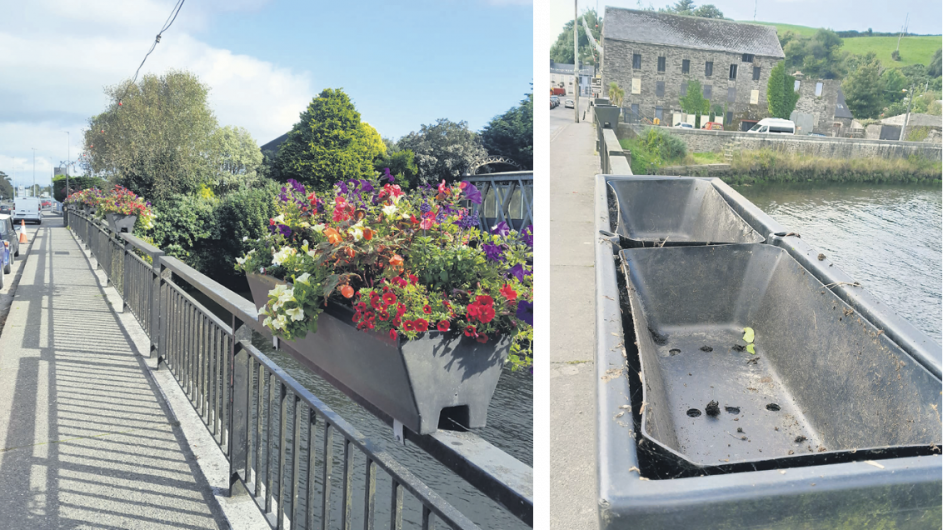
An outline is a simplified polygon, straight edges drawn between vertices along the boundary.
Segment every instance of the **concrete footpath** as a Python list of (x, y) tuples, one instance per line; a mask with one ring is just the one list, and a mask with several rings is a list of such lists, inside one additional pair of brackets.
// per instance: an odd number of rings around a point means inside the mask
[[(165, 371), (154, 372), (140, 353), (147, 351), (142, 332), (129, 313), (121, 314), (122, 306), (112, 287), (106, 287), (102, 273), (95, 271), (80, 246), (58, 218), (49, 219), (32, 234), (35, 238), (0, 338), (0, 527), (6, 530), (61, 528), (221, 528), (257, 526), (231, 522), (216, 472), (208, 481), (207, 463), (220, 467), (221, 454), (201, 424), (186, 415), (186, 401), (174, 394)], [(244, 497), (243, 508), (256, 509), (250, 500)]]
[(599, 170), (598, 157), (595, 153), (595, 130), (591, 123), (583, 121), (561, 126), (551, 134), (550, 157), (550, 282), (551, 288), (550, 347), (550, 459), (551, 484), (550, 491), (551, 529), (583, 530), (597, 528), (595, 472), (595, 388), (593, 358), (595, 290), (593, 233), (594, 179)]

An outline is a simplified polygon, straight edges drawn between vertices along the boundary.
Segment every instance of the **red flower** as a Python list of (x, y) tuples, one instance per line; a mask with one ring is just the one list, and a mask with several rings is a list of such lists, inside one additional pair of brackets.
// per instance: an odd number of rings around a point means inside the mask
[(466, 325), (464, 332), (465, 336), (470, 337), (477, 337), (477, 331), (475, 326), (469, 325), (467, 327)]
[(364, 319), (367, 321), (371, 322), (375, 320), (376, 315), (374, 311), (367, 311), (364, 315)]
[(413, 321), (416, 331), (424, 332), (428, 330), (428, 322), (424, 319), (420, 318)]
[(480, 295), (476, 297), (476, 301), (480, 304), (484, 306), (492, 306), (493, 304), (493, 300), (490, 296), (486, 295)]
[(398, 328), (402, 326), (402, 322), (400, 318), (398, 316), (391, 320), (391, 324), (394, 326)]
[(409, 282), (415, 285), (418, 283), (418, 277), (412, 274), (408, 274)]
[(432, 310), (430, 306), (428, 305), (424, 305), (423, 308), (423, 312), (426, 314), (431, 314), (432, 312)]
[(483, 334), (480, 334), (477, 338), (476, 340), (480, 343), (485, 343), (489, 340), (488, 339), (487, 335)]
[(395, 340), (397, 339), (397, 335), (398, 335), (396, 330), (391, 329), (389, 332), (389, 335), (390, 339)]
[(482, 306), (479, 311), (478, 319), (483, 323), (487, 323), (492, 321), (495, 316), (495, 312), (493, 306)]
[(510, 301), (516, 300), (517, 294), (511, 286), (510, 284), (506, 284), (500, 291), (505, 298)]
[(449, 321), (445, 320), (440, 320), (437, 325), (437, 329), (441, 332), (448, 332), (450, 328), (450, 326)]
[(381, 304), (382, 302), (380, 297), (374, 293), (372, 293), (370, 304), (374, 309), (378, 310), (383, 308)]
[(406, 311), (406, 307), (404, 304), (400, 303), (398, 304), (397, 313), (397, 317), (401, 317)]
[(270, 225), (275, 225), (276, 223), (274, 219), (272, 218), (270, 218)]
[(352, 321), (354, 322), (358, 322), (361, 320), (362, 314), (360, 311), (356, 311), (353, 316)]
[(382, 321), (383, 320), (389, 320), (390, 316), (390, 314), (384, 309), (378, 311), (378, 314)]
[(382, 296), (383, 304), (386, 306), (396, 303), (397, 299), (396, 295), (391, 292), (387, 292)]
[(416, 331), (416, 328), (414, 322), (409, 320), (407, 320), (403, 322), (403, 326), (402, 326), (404, 331)]
[(478, 318), (480, 312), (481, 306), (477, 303), (472, 303), (466, 307), (466, 312), (468, 316), (469, 320), (474, 320)]

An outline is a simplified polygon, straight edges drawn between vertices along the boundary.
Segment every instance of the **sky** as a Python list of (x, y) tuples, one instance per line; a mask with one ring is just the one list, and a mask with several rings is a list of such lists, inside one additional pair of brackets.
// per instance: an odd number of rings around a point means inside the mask
[[(754, 7), (757, 21), (782, 23), (814, 27), (823, 27), (835, 30), (851, 30), (866, 31), (869, 27), (878, 32), (894, 32), (900, 30), (909, 11), (909, 32), (923, 34), (943, 34), (943, 3), (939, 0), (758, 0), (715, 0), (701, 1), (695, 0), (695, 5), (712, 4), (722, 11), (725, 17), (745, 21), (754, 21)], [(657, 0), (578, 0), (579, 11), (592, 8), (603, 14), (606, 6), (620, 7), (634, 9), (651, 6), (657, 9), (675, 4), (675, 1)], [(551, 41), (543, 47), (548, 51), (565, 23), (573, 18), (574, 0), (548, 0), (550, 8)]]
[[(317, 93), (326, 88), (344, 88), (363, 118), (385, 137), (396, 139), (440, 118), (466, 122), (475, 131), (520, 102), (533, 88), (533, 35), (532, 0), (446, 0), (327, 2), (276, 0), (188, 0), (143, 67), (140, 74), (161, 74), (170, 69), (188, 69), (210, 86), (209, 103), (220, 125), (244, 126), (261, 146), (289, 130)], [(79, 156), (88, 119), (107, 107), (103, 88), (131, 78), (177, 0), (0, 0), (0, 171), (16, 175), (17, 185), (32, 183), (34, 150), (36, 184), (48, 184), (58, 162)]]

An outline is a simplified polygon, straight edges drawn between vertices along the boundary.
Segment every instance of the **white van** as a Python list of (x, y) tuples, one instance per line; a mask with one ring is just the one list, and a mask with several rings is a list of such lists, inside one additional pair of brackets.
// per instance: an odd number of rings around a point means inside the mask
[(23, 220), (42, 224), (41, 205), (41, 200), (37, 198), (18, 198), (14, 198), (14, 207), (12, 217), (15, 224)]
[(766, 118), (761, 120), (747, 132), (754, 133), (783, 134), (794, 135), (796, 128), (795, 123), (789, 120), (774, 118)]

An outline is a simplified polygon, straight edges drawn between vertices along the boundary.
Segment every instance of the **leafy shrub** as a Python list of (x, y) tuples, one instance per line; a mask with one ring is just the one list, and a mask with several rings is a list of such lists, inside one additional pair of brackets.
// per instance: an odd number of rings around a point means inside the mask
[(158, 215), (151, 236), (156, 246), (168, 255), (180, 259), (201, 272), (208, 272), (207, 257), (213, 251), (205, 242), (214, 236), (215, 216), (215, 209), (218, 199), (205, 199), (193, 194), (186, 195), (173, 195), (155, 204)]
[[(81, 176), (77, 177), (69, 177), (69, 187), (74, 192), (91, 188), (104, 188), (107, 184), (105, 180), (97, 177), (92, 177)], [(53, 178), (54, 196), (56, 200), (61, 202), (65, 200), (65, 189), (66, 179), (64, 175), (60, 175)]]

